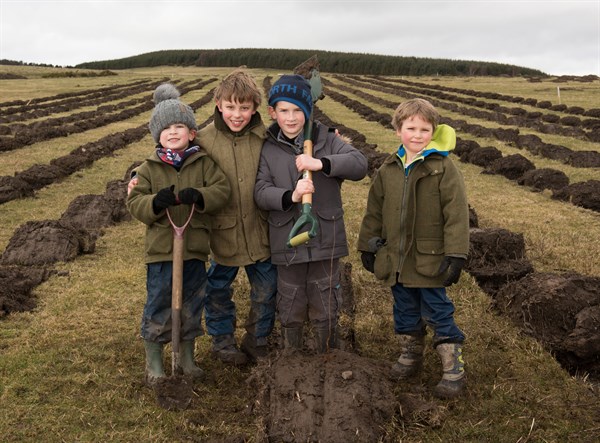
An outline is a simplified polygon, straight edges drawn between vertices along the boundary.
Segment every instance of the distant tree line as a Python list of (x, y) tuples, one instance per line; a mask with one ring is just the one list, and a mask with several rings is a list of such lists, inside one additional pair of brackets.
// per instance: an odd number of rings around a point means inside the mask
[(31, 63), (26, 63), (22, 61), (18, 61), (5, 59), (0, 59), (0, 65), (21, 66), (27, 66), (48, 67), (60, 67), (51, 64)]
[(317, 54), (322, 72), (365, 75), (404, 75), (408, 76), (429, 75), (452, 76), (547, 76), (547, 74), (535, 69), (505, 64), (489, 62), (441, 59), (323, 51), (276, 49), (240, 49), (200, 50), (162, 50), (119, 59), (82, 63), (74, 67), (82, 69), (126, 69), (159, 66), (237, 67), (244, 65), (250, 68), (280, 69), (288, 72), (313, 55)]

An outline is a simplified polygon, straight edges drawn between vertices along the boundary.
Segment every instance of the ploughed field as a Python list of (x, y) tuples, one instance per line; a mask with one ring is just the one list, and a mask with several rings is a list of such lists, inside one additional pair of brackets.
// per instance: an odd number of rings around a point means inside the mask
[[(143, 263), (143, 226), (129, 216), (124, 204), (128, 172), (154, 149), (147, 127), (155, 87), (166, 80), (174, 83), (194, 110), (200, 127), (210, 122), (214, 108), (212, 90), (230, 69), (167, 68), (121, 71), (110, 77), (43, 78), (39, 69), (7, 67), (26, 78), (0, 81), (0, 288), (0, 403), (10, 413), (0, 420), (0, 429), (8, 442), (40, 438), (53, 440), (250, 441), (484, 441), (597, 441), (600, 436), (598, 381), (600, 370), (600, 85), (599, 79), (458, 78), (351, 76), (322, 73), (325, 98), (317, 103), (316, 118), (348, 135), (369, 160), (369, 177), (357, 183), (344, 183), (343, 190), (351, 254), (344, 262), (340, 350), (313, 356), (309, 339), (304, 354), (281, 354), (277, 330), (272, 338), (272, 357), (256, 366), (231, 368), (211, 359), (209, 338), (200, 338), (195, 357), (208, 379), (193, 386), (184, 411), (165, 410), (143, 383), (143, 351), (138, 329), (145, 296), (145, 269)], [(466, 397), (451, 401), (434, 400), (430, 392), (442, 373), (435, 353), (428, 346), (423, 375), (416, 383), (393, 383), (386, 372), (399, 351), (393, 333), (390, 291), (362, 269), (355, 244), (371, 177), (382, 160), (399, 145), (389, 122), (396, 104), (410, 97), (426, 97), (440, 110), (442, 121), (456, 128), (458, 139), (453, 158), (465, 176), (471, 211), (471, 253), (461, 282), (448, 290), (457, 307), (456, 320), (467, 335), (465, 355), (468, 384)], [(242, 271), (235, 286), (239, 337), (243, 332), (248, 285)], [(259, 85), (267, 92), (278, 71), (252, 70)], [(259, 110), (267, 123), (265, 104)]]

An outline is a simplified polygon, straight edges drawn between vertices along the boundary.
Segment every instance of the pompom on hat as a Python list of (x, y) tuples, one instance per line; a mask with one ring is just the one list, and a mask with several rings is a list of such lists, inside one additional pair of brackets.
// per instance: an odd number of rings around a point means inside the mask
[(153, 99), (155, 106), (149, 124), (149, 128), (155, 142), (159, 142), (161, 132), (173, 124), (181, 123), (186, 125), (190, 129), (197, 130), (197, 126), (192, 108), (179, 100), (180, 94), (176, 87), (169, 83), (164, 83), (157, 87), (153, 95)]
[(305, 78), (300, 75), (295, 74), (291, 75), (282, 75), (270, 88), (268, 105), (274, 107), (277, 102), (284, 101), (292, 103), (299, 107), (304, 114), (307, 121), (310, 117), (313, 106), (313, 99), (311, 93), (311, 85)]

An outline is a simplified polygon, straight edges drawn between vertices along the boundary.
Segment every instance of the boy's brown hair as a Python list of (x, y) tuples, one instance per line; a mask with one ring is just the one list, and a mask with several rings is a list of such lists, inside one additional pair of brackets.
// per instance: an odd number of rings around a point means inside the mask
[(254, 105), (254, 110), (258, 109), (261, 103), (262, 97), (261, 93), (255, 81), (247, 72), (242, 69), (236, 69), (226, 76), (220, 84), (216, 87), (214, 94), (214, 98), (217, 102), (224, 100), (241, 103), (239, 102), (251, 101)]
[(398, 131), (401, 127), (403, 122), (407, 119), (418, 115), (426, 121), (432, 124), (434, 131), (439, 123), (440, 117), (438, 112), (430, 102), (424, 99), (416, 98), (402, 102), (395, 111), (392, 118), (392, 126)]

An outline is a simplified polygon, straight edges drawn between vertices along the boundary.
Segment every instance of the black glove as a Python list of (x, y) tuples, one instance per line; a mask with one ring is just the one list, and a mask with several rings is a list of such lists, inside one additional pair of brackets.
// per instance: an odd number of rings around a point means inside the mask
[(376, 254), (379, 249), (383, 246), (385, 245), (386, 240), (383, 239), (379, 237), (373, 237), (368, 240), (368, 251)]
[(153, 210), (156, 215), (163, 210), (168, 208), (169, 206), (173, 206), (177, 204), (177, 199), (173, 191), (175, 186), (171, 185), (170, 187), (164, 188), (158, 191), (154, 198), (152, 202), (153, 206)]
[(189, 205), (197, 203), (202, 197), (201, 193), (196, 188), (189, 187), (179, 191), (178, 196), (179, 202), (183, 204), (189, 204)]
[(372, 273), (374, 273), (374, 265), (376, 256), (374, 253), (370, 252), (364, 252), (364, 250), (361, 254), (361, 259), (363, 267), (368, 271)]
[(438, 276), (448, 271), (445, 279), (443, 282), (443, 286), (449, 286), (458, 282), (459, 280), (462, 269), (465, 265), (466, 259), (462, 258), (449, 256), (445, 256), (441, 264), (438, 272)]

